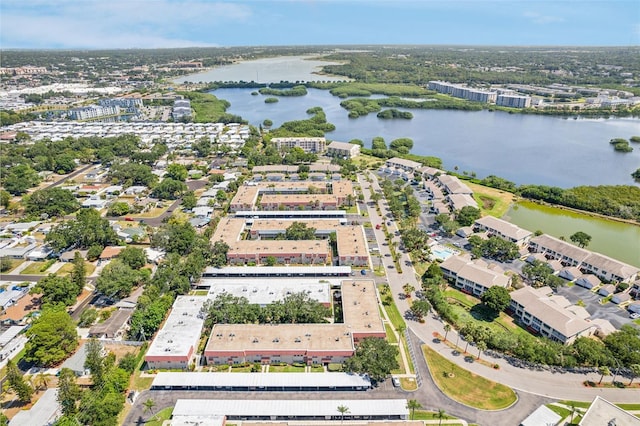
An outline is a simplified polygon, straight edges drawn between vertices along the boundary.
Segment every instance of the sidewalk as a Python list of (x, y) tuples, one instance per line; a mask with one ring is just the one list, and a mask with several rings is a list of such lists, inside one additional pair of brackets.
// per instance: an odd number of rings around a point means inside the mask
[[(479, 363), (469, 363), (464, 360), (464, 354), (455, 355), (453, 350), (443, 343), (434, 343), (434, 332), (445, 335), (444, 324), (433, 312), (423, 324), (407, 319), (407, 327), (412, 331), (424, 342), (443, 356), (463, 368), (494, 381), (507, 385), (517, 390), (557, 399), (591, 402), (598, 395), (614, 403), (637, 403), (640, 399), (640, 389), (588, 388), (583, 386), (583, 382), (587, 380), (598, 382), (600, 378), (599, 374), (554, 373), (549, 371), (536, 371), (514, 367), (502, 358), (492, 358), (485, 354), (484, 359), (500, 366), (497, 370)], [(420, 290), (421, 285), (412, 266), (407, 266), (405, 262), (410, 260), (407, 254), (398, 250), (400, 266), (404, 269), (402, 273), (387, 267), (393, 264), (391, 258), (384, 255), (389, 252), (389, 247), (382, 244), (385, 240), (384, 230), (373, 229), (380, 249), (388, 280), (396, 305), (402, 314), (410, 308), (407, 300), (398, 296), (404, 293), (402, 287), (406, 282)], [(374, 207), (369, 206), (370, 190), (362, 190), (371, 223), (379, 223), (381, 219)], [(377, 177), (371, 171), (369, 175), (373, 180), (371, 187), (377, 192), (381, 192)], [(459, 338), (456, 330), (450, 329), (446, 340), (454, 342)], [(388, 227), (392, 235), (398, 229), (394, 220)], [(389, 211), (381, 202), (379, 203), (382, 215), (386, 215)], [(366, 179), (359, 175), (359, 181), (362, 187)], [(464, 345), (459, 351), (464, 351)]]

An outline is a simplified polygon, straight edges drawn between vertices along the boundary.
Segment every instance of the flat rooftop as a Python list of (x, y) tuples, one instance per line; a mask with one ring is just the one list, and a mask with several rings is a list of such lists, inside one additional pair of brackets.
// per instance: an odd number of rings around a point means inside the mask
[(366, 239), (363, 230), (362, 226), (344, 226), (337, 229), (336, 235), (337, 239), (337, 250), (339, 256), (369, 256)]
[(226, 266), (222, 268), (207, 267), (203, 275), (202, 286), (213, 281), (205, 278), (220, 279), (230, 277), (329, 277), (340, 277), (349, 276), (353, 270), (348, 266), (275, 266), (271, 267), (265, 266)]
[(171, 311), (161, 330), (158, 333), (147, 351), (146, 358), (153, 357), (188, 357), (194, 349), (194, 345), (199, 340), (204, 321), (204, 316), (200, 315), (200, 310), (207, 299), (206, 296), (178, 296), (175, 301)]
[(335, 408), (341, 405), (349, 407), (349, 413), (345, 416), (400, 416), (405, 418), (409, 416), (406, 399), (375, 399), (349, 400), (345, 399), (323, 400), (304, 400), (304, 403), (294, 403), (290, 400), (253, 400), (249, 403), (245, 400), (188, 400), (178, 399), (172, 414), (173, 416), (206, 415), (225, 415), (232, 418), (238, 416), (262, 416), (266, 417), (279, 416), (304, 417), (336, 417), (340, 415)]
[(268, 373), (264, 374), (248, 373), (233, 373), (189, 372), (158, 372), (153, 381), (152, 388), (161, 389), (167, 387), (192, 386), (199, 387), (226, 387), (233, 388), (251, 387), (260, 388), (272, 387), (284, 388), (317, 387), (335, 387), (370, 388), (371, 384), (369, 379), (365, 376), (349, 373), (332, 373), (328, 374), (312, 373)]
[(211, 336), (205, 349), (205, 354), (230, 352), (261, 353), (268, 351), (280, 352), (287, 351), (295, 352), (308, 351), (340, 352), (349, 357), (354, 352), (354, 345), (349, 326), (342, 324), (279, 324), (275, 325), (267, 324), (217, 324), (212, 329)]
[(349, 325), (352, 332), (357, 333), (385, 333), (385, 329), (379, 312), (377, 294), (374, 282), (369, 280), (346, 280), (342, 282), (341, 290), (343, 309), (343, 317), (344, 323)]
[(238, 297), (244, 297), (248, 299), (249, 303), (263, 305), (270, 304), (278, 300), (282, 300), (286, 297), (294, 293), (305, 292), (312, 299), (326, 305), (331, 303), (331, 299), (330, 286), (329, 282), (320, 283), (318, 279), (284, 279), (280, 278), (272, 279), (258, 279), (236, 278), (237, 279), (210, 280), (209, 292), (207, 297), (212, 300), (221, 294), (226, 293)]
[(302, 254), (326, 254), (328, 258), (331, 254), (328, 240), (297, 240), (293, 241), (285, 240), (243, 240), (241, 241), (226, 241), (229, 246), (228, 256), (251, 255), (249, 256), (264, 255), (278, 257)]

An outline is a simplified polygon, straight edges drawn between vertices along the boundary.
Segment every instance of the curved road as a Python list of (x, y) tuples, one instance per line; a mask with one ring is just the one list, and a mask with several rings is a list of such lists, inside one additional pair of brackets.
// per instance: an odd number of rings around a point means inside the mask
[[(600, 381), (600, 375), (596, 373), (585, 374), (563, 373), (554, 373), (547, 371), (536, 371), (514, 367), (502, 358), (492, 359), (492, 363), (500, 364), (500, 369), (496, 370), (479, 363), (466, 363), (464, 357), (456, 356), (447, 345), (433, 343), (433, 332), (444, 335), (443, 322), (436, 316), (432, 316), (423, 324), (413, 321), (407, 321), (408, 328), (420, 339), (451, 361), (470, 371), (511, 387), (517, 390), (555, 399), (566, 399), (582, 401), (590, 401), (598, 395), (612, 402), (625, 403), (637, 403), (640, 399), (640, 389), (594, 388), (586, 388), (581, 384), (586, 380)], [(384, 256), (389, 252), (389, 247), (381, 244), (385, 240), (384, 229), (374, 230), (375, 234), (386, 270), (389, 284), (400, 312), (406, 312), (410, 309), (407, 300), (398, 296), (404, 293), (401, 287), (408, 282), (418, 289), (422, 288), (413, 268), (405, 266), (410, 260), (407, 253), (399, 251), (400, 263), (403, 269), (402, 273), (387, 267), (393, 264), (391, 257)], [(364, 178), (359, 177), (371, 223), (381, 223), (382, 219), (374, 207), (369, 206), (370, 197), (369, 184)], [(370, 173), (372, 190), (382, 193), (375, 174)], [(448, 340), (452, 341), (458, 337), (454, 329), (449, 332)], [(391, 234), (398, 229), (394, 222), (388, 227)], [(381, 204), (381, 214), (386, 217), (388, 209)]]

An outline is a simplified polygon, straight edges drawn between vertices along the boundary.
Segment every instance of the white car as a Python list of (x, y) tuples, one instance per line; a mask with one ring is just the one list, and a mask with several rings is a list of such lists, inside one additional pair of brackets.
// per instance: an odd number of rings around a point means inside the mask
[(631, 312), (630, 317), (632, 319), (636, 319), (640, 318), (640, 313), (634, 313), (636, 312), (632, 313)]

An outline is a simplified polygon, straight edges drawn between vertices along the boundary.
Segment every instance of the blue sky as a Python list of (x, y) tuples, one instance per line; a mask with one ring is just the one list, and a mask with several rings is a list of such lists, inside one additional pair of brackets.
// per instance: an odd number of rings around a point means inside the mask
[(640, 44), (640, 1), (636, 0), (421, 0), (239, 0), (235, 1), (177, 0), (0, 0), (0, 47), (40, 49), (159, 48), (198, 46), (312, 45), (325, 44), (408, 44), (628, 46)]

